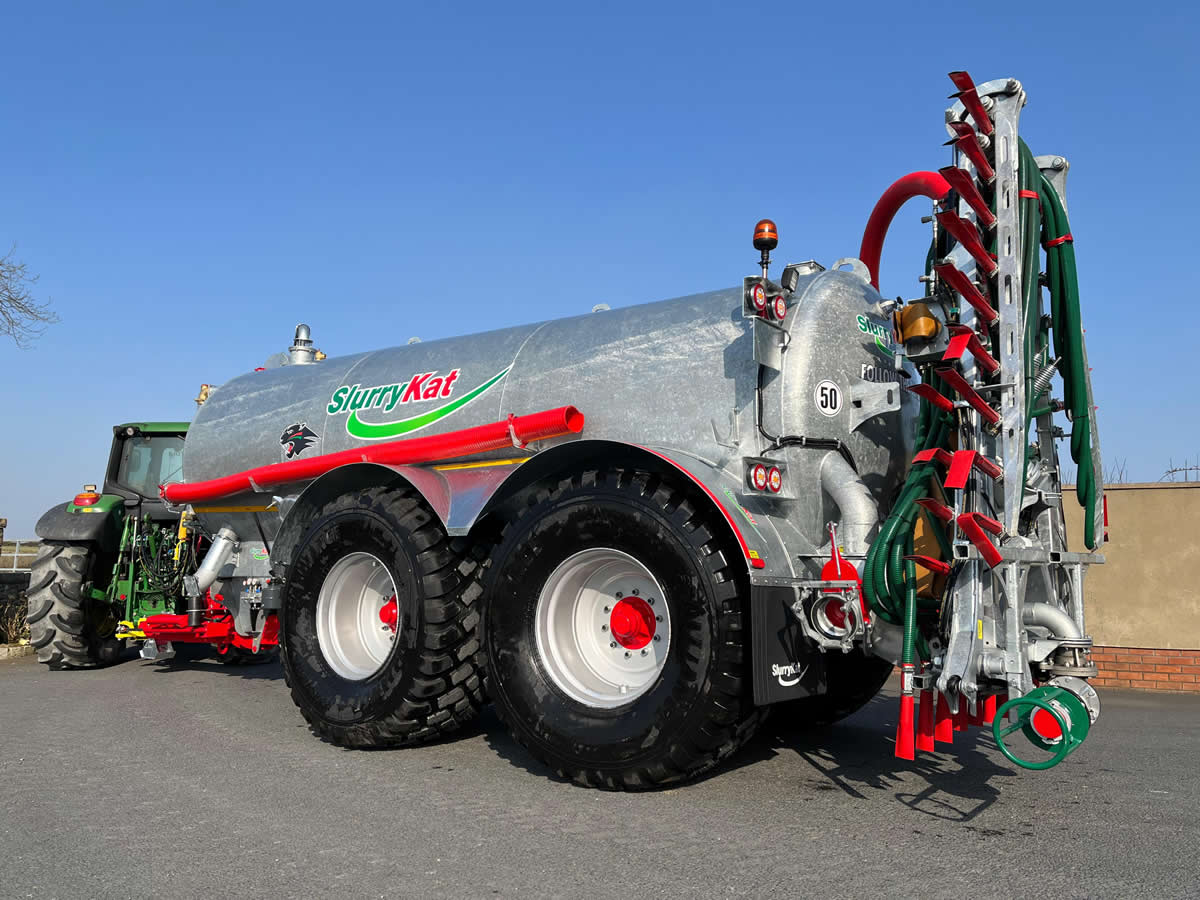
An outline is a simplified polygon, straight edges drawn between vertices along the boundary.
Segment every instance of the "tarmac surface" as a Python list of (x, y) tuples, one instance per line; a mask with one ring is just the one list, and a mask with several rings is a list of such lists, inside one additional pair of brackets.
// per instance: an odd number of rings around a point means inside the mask
[(476, 729), (458, 739), (422, 748), (372, 752), (342, 750), (313, 738), (290, 701), (277, 665), (234, 668), (201, 658), (159, 664), (135, 660), (101, 671), (49, 672), (29, 657), (0, 663), (0, 897), (620, 897), (1122, 897), (1200, 897), (1200, 697), (1107, 691), (1102, 718), (1083, 747), (1051, 772), (1026, 772), (1008, 764), (982, 729), (958, 735), (952, 748), (906, 763), (891, 756), (896, 708), (894, 689), (833, 729), (789, 734), (773, 723), (731, 763), (699, 783), (657, 793), (617, 794), (584, 789), (554, 779), (515, 744), (488, 709)]

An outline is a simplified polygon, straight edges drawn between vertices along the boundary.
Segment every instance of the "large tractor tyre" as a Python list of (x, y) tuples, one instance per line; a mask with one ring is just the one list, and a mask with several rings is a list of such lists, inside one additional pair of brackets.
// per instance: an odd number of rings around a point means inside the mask
[(280, 623), (280, 654), (291, 695), (316, 735), (344, 747), (402, 746), (448, 734), (473, 719), (484, 701), (478, 628), (479, 565), (452, 540), (420, 496), (405, 488), (375, 488), (339, 498), (324, 506), (301, 541), (289, 572)]
[(580, 784), (614, 790), (646, 789), (694, 778), (735, 752), (752, 734), (765, 713), (753, 706), (748, 658), (748, 580), (741, 559), (714, 510), (672, 479), (637, 470), (601, 469), (530, 489), (514, 504), (487, 577), (484, 630), (489, 696), (517, 741), (557, 773)]
[(27, 590), (30, 643), (35, 648), (38, 660), (52, 669), (89, 668), (111, 664), (119, 659), (124, 648), (114, 636), (116, 620), (107, 604), (97, 601), (89, 595), (97, 560), (92, 548), (85, 544), (46, 541), (42, 544), (32, 565), (30, 583)]
[(776, 705), (770, 726), (776, 733), (785, 734), (797, 733), (811, 728), (828, 726), (852, 715), (876, 697), (893, 672), (893, 663), (856, 649), (846, 654), (834, 651), (823, 654), (828, 692), (818, 696), (788, 701)]

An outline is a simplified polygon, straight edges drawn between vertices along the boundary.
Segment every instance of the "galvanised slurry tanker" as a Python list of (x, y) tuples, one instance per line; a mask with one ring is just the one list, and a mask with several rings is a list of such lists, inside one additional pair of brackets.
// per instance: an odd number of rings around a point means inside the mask
[[(737, 288), (476, 335), (320, 360), (304, 325), (281, 363), (215, 388), (186, 435), (183, 480), (162, 492), (212, 544), (188, 584), (189, 614), (139, 623), (150, 639), (184, 639), (217, 611), (256, 646), (277, 632), (290, 693), (317, 735), (347, 747), (401, 745), (454, 731), (490, 697), (519, 742), (559, 773), (591, 786), (637, 789), (695, 777), (738, 749), (772, 705), (801, 722), (835, 721), (865, 704), (900, 664), (903, 688), (895, 754), (908, 758), (972, 724), (991, 724), (1006, 755), (1029, 768), (1053, 765), (1078, 746), (1099, 714), (1083, 614), (1083, 572), (1101, 557), (1066, 549), (1057, 413), (1068, 418), (1089, 550), (1104, 536), (1098, 447), (1064, 195), (1066, 164), (1061, 157), (1034, 157), (1016, 132), (1025, 93), (1014, 79), (974, 84), (958, 71), (956, 102), (946, 115), (955, 164), (900, 179), (875, 208), (858, 259), (786, 265), (777, 282), (767, 277), (776, 226), (765, 219), (754, 230), (762, 270)], [(898, 206), (918, 194), (936, 201), (933, 243), (920, 300), (886, 300), (876, 288), (880, 242)], [(1038, 749), (1027, 759), (1009, 746), (1018, 730)], [(1039, 282), (1043, 247), (1049, 307)]]

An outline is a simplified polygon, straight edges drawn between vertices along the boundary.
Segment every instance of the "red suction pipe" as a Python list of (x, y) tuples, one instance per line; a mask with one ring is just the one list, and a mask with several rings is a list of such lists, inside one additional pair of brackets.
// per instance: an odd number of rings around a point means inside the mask
[(277, 485), (314, 479), (338, 466), (360, 462), (394, 465), (427, 463), (487, 452), (582, 431), (585, 416), (572, 405), (522, 416), (513, 416), (494, 423), (432, 436), (394, 441), (264, 466), (202, 482), (169, 484), (160, 487), (160, 495), (170, 503), (179, 504), (213, 500), (252, 490), (260, 491)]
[(936, 172), (921, 171), (911, 173), (900, 178), (886, 190), (874, 208), (865, 229), (859, 256), (871, 273), (873, 286), (879, 289), (879, 265), (883, 243), (892, 220), (903, 204), (914, 197), (923, 196), (935, 200), (942, 200), (951, 189), (946, 179)]

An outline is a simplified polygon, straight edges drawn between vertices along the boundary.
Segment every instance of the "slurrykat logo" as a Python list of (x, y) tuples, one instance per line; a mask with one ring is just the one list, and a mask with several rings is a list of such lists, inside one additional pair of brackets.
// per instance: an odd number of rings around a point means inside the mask
[[(364, 387), (359, 384), (339, 386), (333, 393), (327, 406), (327, 415), (348, 414), (346, 430), (351, 436), (365, 440), (389, 439), (420, 430), (455, 412), (480, 396), (504, 378), (510, 368), (503, 370), (464, 394), (454, 397), (462, 370), (456, 367), (443, 376), (436, 371), (415, 374), (406, 382)], [(433, 409), (408, 417), (380, 422), (363, 421), (363, 415), (370, 417), (373, 410), (386, 415), (397, 408), (439, 399), (448, 401)]]

